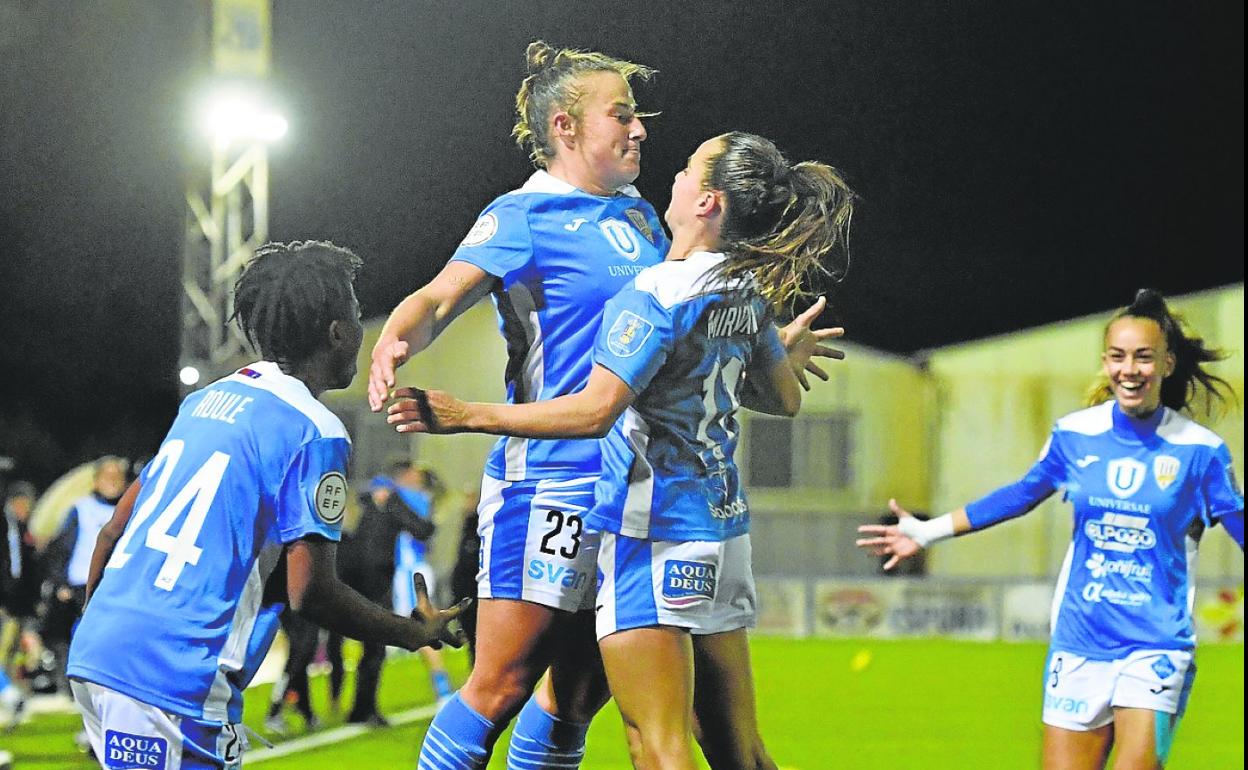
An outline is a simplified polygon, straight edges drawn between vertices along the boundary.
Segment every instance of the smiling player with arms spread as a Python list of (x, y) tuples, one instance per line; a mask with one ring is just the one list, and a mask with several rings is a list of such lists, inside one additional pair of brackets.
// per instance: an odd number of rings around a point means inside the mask
[(891, 500), (899, 525), (861, 525), (859, 546), (890, 557), (886, 570), (940, 539), (988, 527), (1026, 513), (1061, 488), (1074, 509), (1073, 540), (1062, 567), (1054, 600), (1051, 642), (1044, 686), (1044, 767), (1048, 770), (1100, 770), (1116, 748), (1115, 770), (1162, 768), (1194, 681), (1192, 602), (1197, 545), (1206, 530), (1219, 524), (1243, 547), (1243, 494), (1234, 478), (1229, 451), (1217, 435), (1179, 413), (1191, 409), (1199, 391), (1220, 400), (1229, 385), (1204, 369), (1204, 364), (1225, 357), (1185, 330), (1157, 292), (1141, 289), (1131, 305), (1118, 312), (1106, 327), (1102, 360), (1104, 379), (1093, 393), (1094, 406), (1059, 419), (1035, 466), (1019, 481), (939, 518), (920, 522)]

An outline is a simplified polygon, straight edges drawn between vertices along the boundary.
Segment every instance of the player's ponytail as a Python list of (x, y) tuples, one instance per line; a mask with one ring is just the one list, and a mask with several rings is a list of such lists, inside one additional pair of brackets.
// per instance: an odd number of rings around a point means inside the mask
[(721, 246), (727, 257), (717, 272), (727, 282), (750, 274), (759, 290), (778, 311), (786, 308), (799, 298), (813, 293), (811, 283), (822, 277), (838, 283), (845, 275), (849, 265), (848, 241), (855, 195), (836, 168), (815, 161), (790, 165), (773, 143), (761, 136), (734, 131), (723, 136), (723, 151), (710, 158), (705, 187), (724, 193), (725, 209), (720, 232)]
[[(1131, 304), (1115, 313), (1105, 328), (1106, 336), (1114, 322), (1125, 317), (1149, 319), (1158, 324), (1164, 336), (1168, 350), (1175, 358), (1174, 370), (1161, 384), (1161, 404), (1177, 411), (1195, 412), (1198, 402), (1207, 416), (1214, 416), (1225, 411), (1228, 402), (1236, 401), (1233, 389), (1227, 381), (1207, 371), (1203, 364), (1224, 360), (1229, 355), (1221, 349), (1208, 346), (1204, 340), (1187, 329), (1182, 316), (1170, 310), (1163, 296), (1155, 289), (1143, 288), (1137, 292)], [(1113, 392), (1110, 384), (1102, 375), (1089, 394), (1088, 403), (1094, 404), (1113, 399)]]
[(582, 95), (576, 84), (580, 76), (595, 72), (614, 72), (629, 82), (635, 77), (648, 80), (655, 72), (652, 68), (596, 52), (566, 48), (558, 49), (538, 39), (526, 47), (526, 70), (528, 74), (522, 82), (515, 99), (517, 120), (511, 132), (517, 144), (528, 150), (533, 163), (540, 168), (546, 168), (555, 155), (555, 148), (550, 139), (549, 122), (553, 112), (563, 109), (579, 118), (577, 103)]

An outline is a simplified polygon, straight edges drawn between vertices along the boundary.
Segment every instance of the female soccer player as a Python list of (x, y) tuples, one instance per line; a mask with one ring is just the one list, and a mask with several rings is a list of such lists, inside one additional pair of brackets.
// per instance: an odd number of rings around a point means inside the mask
[[(631, 184), (640, 172), (641, 144), (647, 138), (629, 81), (652, 76), (652, 69), (597, 52), (557, 49), (536, 41), (526, 51), (528, 71), (516, 97), (517, 120), (512, 133), (539, 168), (521, 188), (501, 196), (487, 207), (439, 275), (400, 303), (387, 321), (372, 354), (368, 397), (373, 410), (380, 410), (394, 385), (394, 369), (423, 349), (462, 312), (488, 293), (493, 295), (508, 353), (507, 394), (516, 403), (552, 398), (578, 389), (589, 375), (593, 337), (605, 303), (638, 271), (660, 261), (669, 244), (657, 215)], [(596, 541), (583, 530), (600, 464), (596, 442), (500, 440), (487, 461), (479, 506), (483, 565), (478, 578), (478, 655), (468, 681), (433, 720), (421, 751), (420, 768), (483, 768), (496, 738), (525, 703), (542, 673), (552, 667), (542, 704), (530, 699), (515, 727), (509, 764), (526, 768), (552, 763), (575, 767), (580, 762), (587, 723), (608, 697), (592, 630), (592, 606)]]
[[(801, 406), (799, 377), (818, 344), (812, 339), (787, 352), (771, 318), (801, 293), (807, 277), (845, 247), (853, 195), (834, 169), (820, 163), (789, 164), (769, 140), (733, 132), (704, 142), (676, 178), (666, 219), (674, 235), (665, 263), (645, 270), (607, 304), (597, 338), (592, 372), (584, 389), (552, 400), (510, 405), (464, 403), (440, 391), (400, 390), (389, 419), (406, 430), (442, 432), (473, 431), (533, 439), (602, 436), (602, 475), (587, 526), (601, 532), (596, 628), (608, 680), (630, 733), (630, 749), (637, 767), (689, 768), (694, 698), (703, 735), (730, 734), (754, 756), (727, 759), (707, 750), (712, 766), (774, 767), (758, 740), (745, 629), (754, 624), (755, 600), (750, 562), (749, 513), (733, 456), (738, 434), (737, 406), (792, 416)], [(694, 679), (695, 646), (699, 650), (696, 693)]]
[(242, 713), (242, 694), (272, 642), (285, 603), (318, 624), (354, 638), (408, 648), (459, 641), (446, 627), (463, 606), (436, 612), (420, 586), (420, 612), (404, 618), (380, 608), (338, 581), (334, 557), (347, 495), (345, 476), (350, 446), (344, 425), (316, 398), (326, 390), (346, 387), (354, 375), (363, 332), (352, 282), (360, 263), (353, 253), (320, 241), (263, 246), (236, 282), (234, 317), (264, 358), (188, 396), (155, 457), (125, 493), (99, 537), (90, 563), (87, 606), (70, 648), (68, 673), (95, 755), (104, 768), (135, 767), (195, 769), (237, 767), (244, 739), (237, 729)]
[(1074, 507), (1074, 536), (1061, 571), (1054, 600), (1052, 636), (1044, 685), (1044, 767), (1049, 770), (1103, 768), (1112, 745), (1117, 749), (1115, 768), (1163, 767), (1195, 676), (1191, 591), (1197, 545), (1204, 531), (1220, 522), (1243, 549), (1243, 497), (1233, 477), (1230, 454), (1219, 436), (1178, 413), (1190, 410), (1199, 390), (1220, 401), (1228, 383), (1204, 370), (1204, 364), (1224, 357), (1187, 332), (1156, 291), (1140, 290), (1131, 304), (1114, 315), (1104, 331), (1103, 378), (1089, 400), (1095, 405), (1059, 419), (1038, 461), (1022, 479), (937, 519), (920, 522), (891, 500), (899, 525), (862, 525), (859, 546), (890, 557), (886, 570), (941, 539), (991, 526), (1026, 513), (1061, 488)]

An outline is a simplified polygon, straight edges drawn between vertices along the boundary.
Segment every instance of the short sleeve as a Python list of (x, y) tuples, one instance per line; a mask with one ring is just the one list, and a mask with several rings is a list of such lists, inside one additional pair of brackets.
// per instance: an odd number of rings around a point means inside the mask
[(643, 392), (665, 361), (673, 343), (671, 315), (651, 293), (638, 291), (631, 282), (607, 303), (595, 346), (594, 362), (611, 370), (636, 393)]
[(496, 277), (503, 279), (528, 264), (532, 258), (532, 243), (527, 214), (527, 208), (519, 197), (509, 195), (497, 199), (486, 208), (461, 242), (450, 259), (469, 263)]
[(1244, 499), (1233, 470), (1232, 460), (1226, 445), (1222, 444), (1215, 449), (1201, 481), (1202, 495), (1205, 502), (1205, 514), (1210, 525), (1226, 514), (1244, 510)]
[(284, 543), (289, 543), (309, 535), (318, 535), (334, 541), (339, 540), (347, 499), (346, 471), (350, 448), (346, 438), (322, 438), (308, 442), (302, 446), (289, 465), (279, 491), (276, 507), (280, 540)]

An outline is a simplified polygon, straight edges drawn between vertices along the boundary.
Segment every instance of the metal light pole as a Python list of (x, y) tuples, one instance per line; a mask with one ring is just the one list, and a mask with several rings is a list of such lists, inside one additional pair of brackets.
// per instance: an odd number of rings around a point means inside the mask
[(181, 383), (189, 390), (205, 377), (212, 379), (237, 364), (248, 348), (241, 334), (226, 323), (232, 311), (232, 287), (251, 253), (268, 239), (269, 191), (268, 144), (284, 135), (287, 121), (265, 106), (264, 85), (269, 72), (271, 37), (270, 0), (214, 0), (212, 7), (212, 38), (214, 85), (203, 105), (201, 119), (210, 141), (210, 164), (190, 175), (186, 193), (187, 212), (184, 242)]

